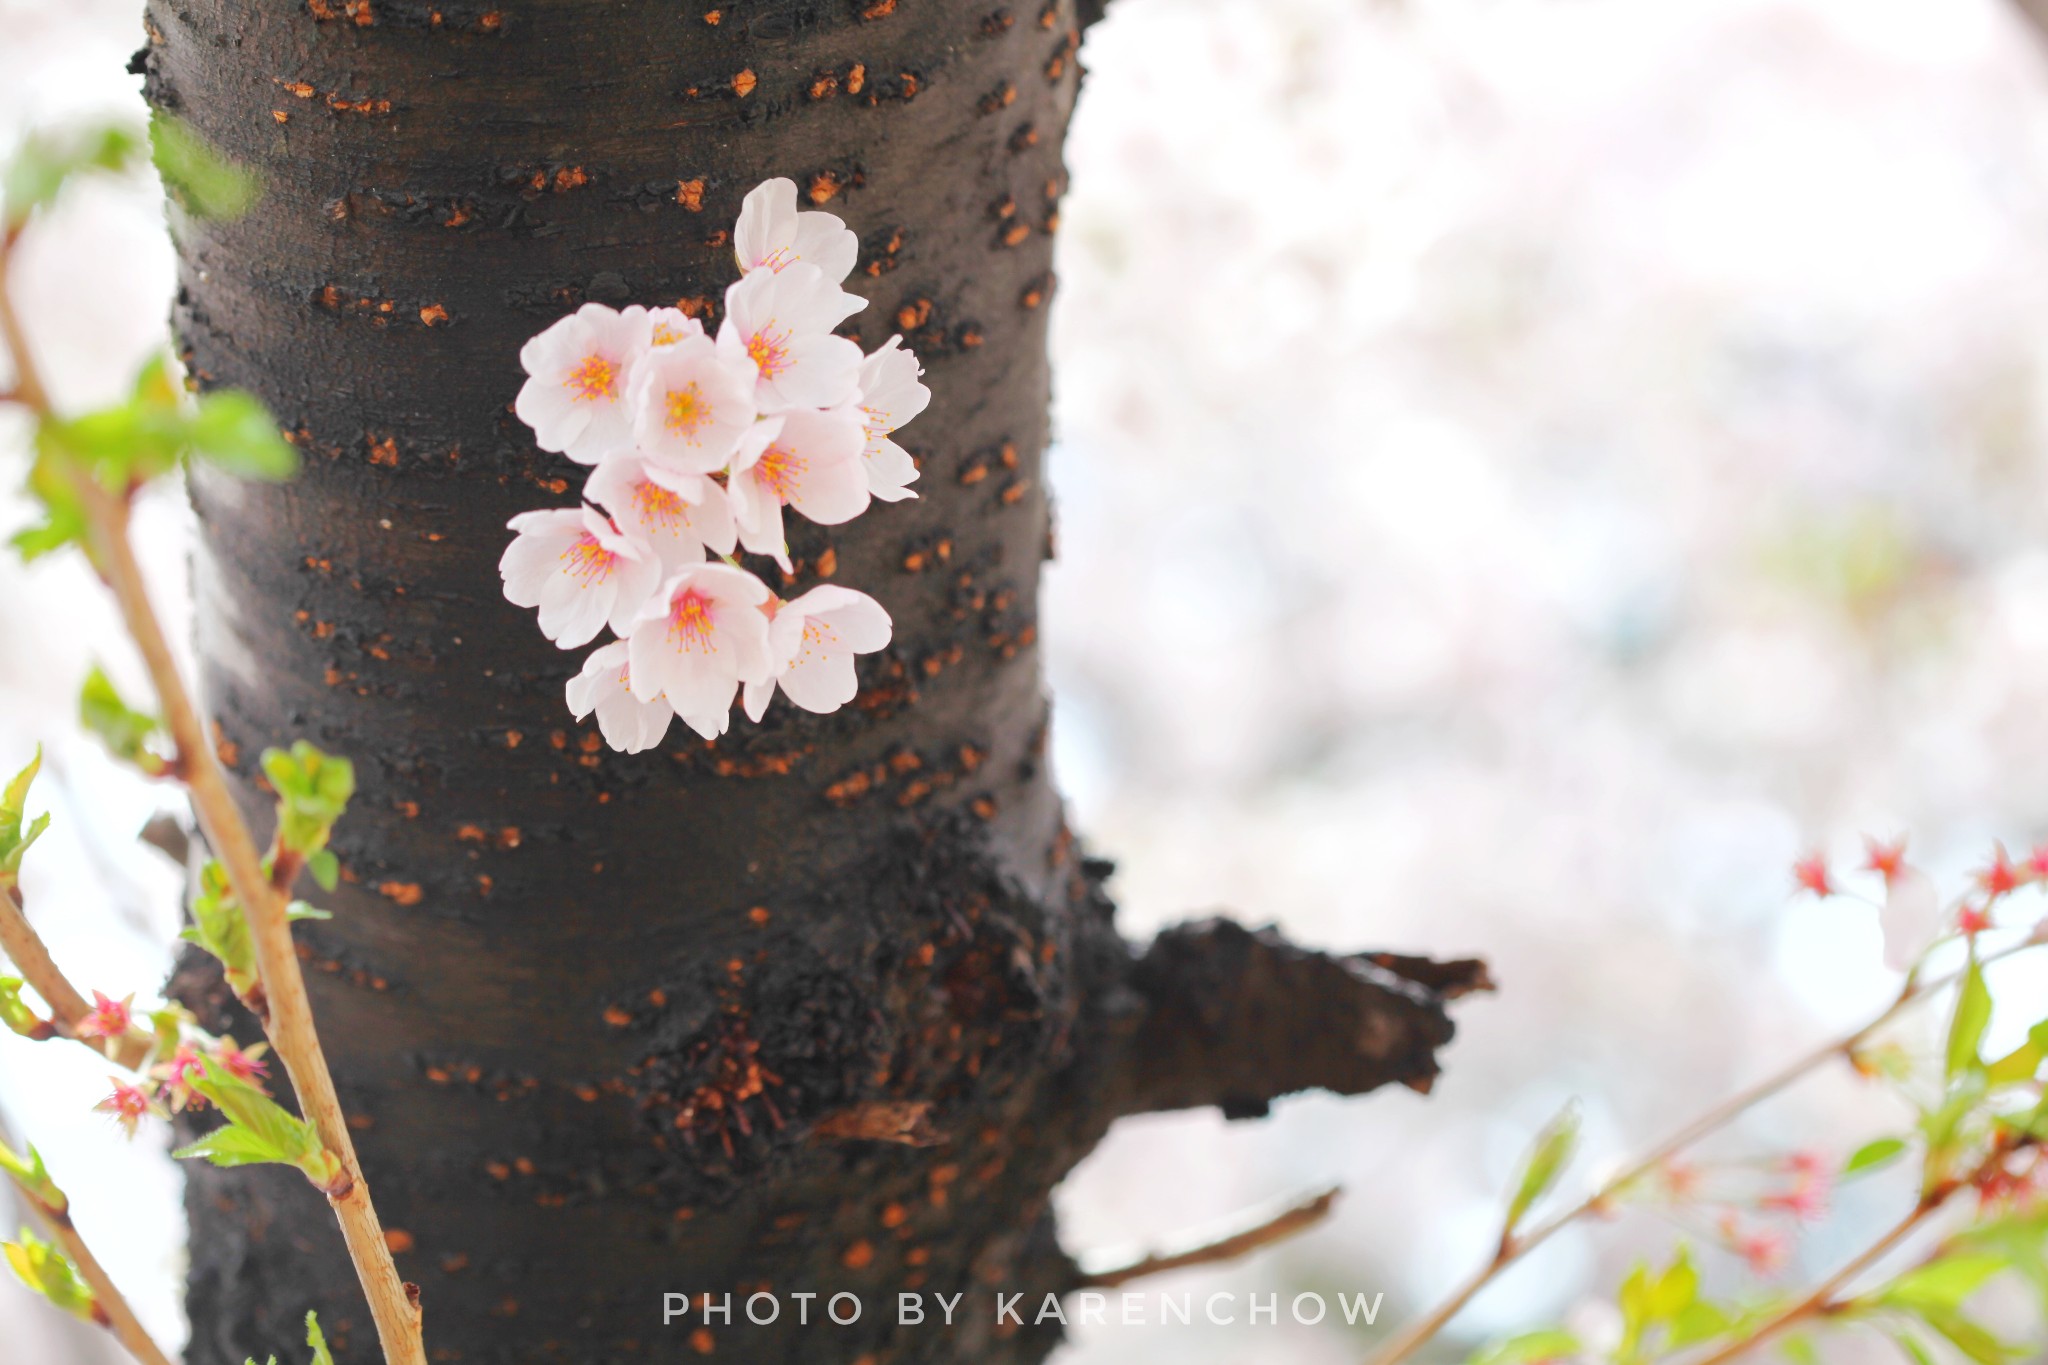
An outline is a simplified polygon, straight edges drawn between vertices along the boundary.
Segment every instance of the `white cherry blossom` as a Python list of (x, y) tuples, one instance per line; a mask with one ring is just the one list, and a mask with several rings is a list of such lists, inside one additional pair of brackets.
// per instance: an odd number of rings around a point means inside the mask
[(655, 599), (647, 604), (629, 635), (629, 684), (635, 697), (649, 702), (665, 694), (675, 711), (702, 735), (713, 724), (721, 731), (739, 684), (768, 676), (768, 618), (762, 609), (772, 596), (764, 583), (750, 572), (720, 563), (704, 563), (680, 569), (663, 584)]
[(538, 607), (541, 632), (563, 649), (588, 643), (608, 621), (620, 634), (631, 627), (661, 581), (662, 563), (652, 547), (635, 543), (600, 513), (587, 507), (527, 512), (514, 517), (507, 525), (518, 534), (500, 560), (506, 598), (520, 607)]
[(740, 444), (731, 464), (727, 488), (740, 544), (753, 553), (773, 554), (786, 573), (791, 570), (781, 512), (785, 504), (818, 524), (833, 525), (850, 520), (866, 508), (870, 495), (864, 463), (861, 459), (862, 429), (852, 408), (827, 411), (797, 410), (758, 422)]
[(566, 684), (566, 700), (573, 715), (580, 721), (595, 710), (604, 739), (613, 750), (635, 754), (658, 745), (665, 736), (675, 713), (665, 697), (646, 702), (630, 692), (628, 642), (616, 640), (592, 652), (585, 660), (581, 671)]
[(645, 309), (637, 304), (624, 310), (625, 314), (642, 313), (646, 315), (650, 328), (648, 344), (652, 347), (668, 346), (693, 337), (702, 337), (707, 335), (700, 321), (676, 307), (659, 307)]
[(742, 274), (761, 268), (778, 272), (791, 263), (805, 262), (817, 267), (828, 281), (835, 284), (845, 279), (858, 261), (858, 239), (838, 217), (829, 213), (797, 211), (797, 185), (785, 177), (763, 182), (745, 197), (734, 234), (735, 251)]
[(816, 713), (830, 713), (854, 698), (857, 688), (854, 656), (886, 648), (892, 636), (892, 622), (885, 609), (868, 595), (836, 585), (821, 585), (779, 606), (770, 625), (769, 646), (775, 671), (768, 679), (747, 682), (743, 697), (748, 718), (759, 722), (778, 685), (795, 705)]
[(626, 405), (627, 373), (647, 347), (654, 327), (644, 308), (623, 313), (593, 302), (554, 323), (521, 347), (520, 361), (528, 376), (514, 403), (516, 413), (534, 432), (539, 447), (589, 465), (631, 442), (631, 424)]
[(756, 377), (755, 403), (764, 414), (794, 409), (838, 407), (856, 398), (862, 357), (856, 343), (832, 334), (832, 329), (865, 305), (864, 301), (839, 289), (814, 266), (800, 262), (775, 271), (759, 270), (747, 275), (726, 290), (726, 317), (716, 338), (720, 352), (737, 368), (750, 369)]
[(700, 334), (650, 348), (638, 361), (627, 398), (637, 450), (649, 459), (682, 472), (704, 474), (722, 469), (756, 416), (753, 368), (743, 360), (731, 363), (710, 339)]
[(614, 456), (599, 464), (585, 485), (584, 495), (608, 512), (622, 532), (655, 548), (666, 572), (704, 560), (706, 548), (717, 554), (731, 554), (736, 546), (736, 534), (727, 493), (706, 475), (679, 472), (636, 454)]
[(863, 453), (871, 493), (878, 501), (893, 502), (917, 496), (906, 487), (920, 474), (911, 456), (888, 437), (923, 411), (930, 401), (930, 390), (919, 381), (923, 369), (913, 354), (902, 346), (902, 336), (896, 335), (864, 360), (859, 374), (860, 406), (866, 441)]

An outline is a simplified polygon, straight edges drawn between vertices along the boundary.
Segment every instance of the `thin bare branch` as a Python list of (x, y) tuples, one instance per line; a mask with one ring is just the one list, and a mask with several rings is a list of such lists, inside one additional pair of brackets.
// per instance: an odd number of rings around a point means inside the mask
[(133, 1028), (118, 1039), (79, 1036), (77, 1029), (94, 1008), (63, 974), (39, 934), (28, 920), (18, 891), (10, 887), (0, 894), (0, 950), (16, 966), (23, 978), (51, 1008), (56, 1035), (75, 1040), (128, 1070), (138, 1069), (147, 1057), (153, 1042), (149, 1035)]
[(1325, 1220), (1341, 1191), (1341, 1187), (1331, 1187), (1241, 1230), (1179, 1250), (1150, 1253), (1134, 1261), (1093, 1271), (1085, 1271), (1076, 1282), (1076, 1288), (1112, 1288), (1138, 1279), (1196, 1266), (1227, 1262), (1292, 1237)]

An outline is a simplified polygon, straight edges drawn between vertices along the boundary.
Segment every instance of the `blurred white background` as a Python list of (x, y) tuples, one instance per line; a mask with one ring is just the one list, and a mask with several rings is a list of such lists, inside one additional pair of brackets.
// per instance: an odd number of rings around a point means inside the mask
[[(1489, 1248), (1501, 1191), (1529, 1134), (1572, 1095), (1583, 1100), (1596, 1165), (1878, 1006), (1893, 989), (1869, 910), (1790, 898), (1788, 864), (1811, 844), (1853, 858), (1859, 833), (1911, 833), (1915, 857), (1955, 890), (1995, 837), (2023, 849), (2048, 820), (2048, 51), (1996, 0), (1118, 0), (1083, 53), (1092, 72), (1072, 140), (1056, 332), (1060, 548), (1044, 619), (1059, 707), (1056, 757), (1080, 827), (1122, 866), (1114, 884), (1131, 934), (1220, 906), (1325, 943), (1487, 955), (1504, 991), (1460, 1007), (1461, 1035), (1434, 1098), (1295, 1099), (1262, 1124), (1170, 1115), (1121, 1127), (1062, 1193), (1066, 1239), (1079, 1250), (1161, 1238), (1333, 1179), (1349, 1190), (1333, 1222), (1253, 1263), (1162, 1283), (1168, 1291), (1385, 1290), (1383, 1323), (1442, 1291)], [(0, 556), (0, 754), (47, 741), (56, 831), (31, 866), (31, 892), (59, 955), (123, 984), (158, 982), (174, 922), (174, 877), (128, 840), (152, 802), (67, 730), (74, 683), (91, 658), (126, 665), (109, 613), (75, 564), (23, 569)], [(90, 186), (36, 233), (17, 283), (66, 402), (103, 399), (160, 332), (172, 270), (149, 189)], [(50, 1155), (114, 1272), (165, 1336), (179, 1335), (177, 1175), (89, 1110), (103, 1078), (71, 1057), (0, 1037), (0, 1102)], [(122, 65), (140, 37), (135, 0), (0, 1), (0, 144), (29, 122), (139, 103)], [(1448, 1347), (1576, 1311), (1671, 1232), (1642, 1217), (1567, 1235), (1476, 1303)], [(1354, 1362), (1369, 1336), (1321, 1329), (1084, 1328), (1066, 1365)], [(1846, 1077), (1826, 1077), (1746, 1123), (1727, 1150), (1850, 1145), (1899, 1111)], [(1889, 1213), (1875, 1185), (1803, 1245), (1788, 1274), (1832, 1265)], [(0, 1283), (0, 1357), (68, 1365), (35, 1304)], [(166, 500), (145, 525), (169, 598), (182, 570), (183, 511)], [(1747, 1271), (1708, 1253), (1717, 1280), (1739, 1288)], [(2009, 988), (2048, 997), (2038, 970)]]

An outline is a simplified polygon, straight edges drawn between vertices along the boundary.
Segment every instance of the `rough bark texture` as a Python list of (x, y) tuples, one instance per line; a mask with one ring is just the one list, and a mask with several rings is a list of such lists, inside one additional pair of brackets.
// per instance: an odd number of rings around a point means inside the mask
[[(987, 1290), (1061, 1290), (1075, 1277), (1048, 1215), (1048, 1192), (1121, 1114), (1211, 1103), (1248, 1115), (1288, 1090), (1427, 1083), (1450, 1029), (1441, 1002), (1479, 979), (1473, 966), (1322, 956), (1212, 921), (1135, 952), (1115, 934), (1100, 863), (1079, 855), (1044, 767), (1047, 717), (1035, 646), (1036, 578), (1052, 542), (1039, 462), (1048, 424), (1044, 320), (1081, 21), (1073, 0), (532, 0), (149, 0), (148, 93), (267, 180), (263, 203), (239, 223), (174, 223), (183, 265), (176, 328), (200, 381), (248, 386), (274, 407), (308, 459), (297, 483), (269, 489), (197, 473), (199, 644), (223, 753), (257, 812), (256, 752), (300, 735), (357, 760), (363, 792), (336, 840), (347, 874), (329, 923), (301, 929), (324, 1038), (403, 1271), (421, 1283), (434, 1358), (478, 1363), (682, 1359), (1028, 1362), (1051, 1349), (1056, 1328), (994, 1331)], [(783, 174), (862, 236), (860, 341), (869, 349), (901, 330), (925, 363), (934, 403), (902, 436), (922, 463), (921, 500), (878, 507), (849, 528), (796, 530), (796, 589), (827, 577), (876, 593), (898, 623), (893, 649), (867, 660), (858, 703), (823, 719), (783, 707), (710, 747), (676, 727), (662, 750), (625, 758), (565, 713), (561, 686), (577, 665), (500, 597), (495, 566), (512, 514), (573, 500), (583, 471), (537, 450), (510, 411), (520, 341), (580, 302), (681, 302), (710, 321), (734, 272), (726, 232), (748, 187)], [(369, 1360), (375, 1344), (324, 1207), (294, 1175), (192, 1171), (191, 1365), (232, 1365), (290, 1344), (306, 1308), (321, 1308), (345, 1362)], [(853, 1327), (735, 1326), (661, 1325), (663, 1292), (856, 1291), (867, 1309)], [(952, 1330), (894, 1328), (894, 1292), (970, 1290), (982, 1308)], [(217, 1026), (236, 1019), (203, 964), (187, 962), (178, 987)]]

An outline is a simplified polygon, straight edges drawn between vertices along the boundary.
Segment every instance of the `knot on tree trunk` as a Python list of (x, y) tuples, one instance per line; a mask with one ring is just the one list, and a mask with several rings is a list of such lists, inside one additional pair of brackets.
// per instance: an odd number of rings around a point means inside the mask
[(1395, 1081), (1426, 1093), (1439, 1070), (1436, 1054), (1455, 1034), (1445, 1006), (1466, 993), (1493, 989), (1484, 963), (1474, 960), (1439, 961), (1384, 953), (1331, 954), (1296, 946), (1271, 927), (1254, 930), (1227, 919), (1209, 918), (1164, 930), (1133, 962), (1128, 983), (1135, 995), (1109, 1081), (1111, 1102), (1120, 1116), (1216, 1104), (1231, 1118), (1261, 1117), (1276, 1097), (1315, 1088), (1353, 1096)]

